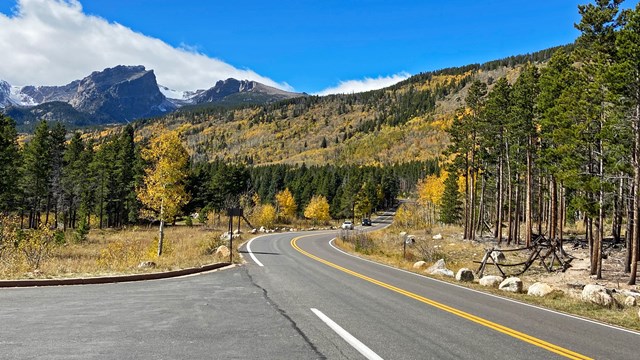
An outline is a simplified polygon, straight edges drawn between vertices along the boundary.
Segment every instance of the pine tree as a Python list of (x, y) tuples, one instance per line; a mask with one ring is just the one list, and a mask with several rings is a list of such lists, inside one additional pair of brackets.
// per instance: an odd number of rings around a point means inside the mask
[(21, 189), (24, 195), (24, 205), (29, 211), (28, 228), (39, 228), (43, 201), (46, 202), (50, 189), (51, 163), (50, 150), (50, 133), (47, 121), (41, 121), (36, 127), (33, 137), (29, 143), (25, 146), (22, 168)]
[(0, 213), (10, 211), (16, 209), (18, 198), (18, 187), (19, 171), (18, 173), (20, 155), (17, 140), (17, 134), (14, 120), (1, 114), (0, 115)]
[(462, 204), (458, 187), (458, 174), (454, 171), (449, 171), (448, 175), (444, 183), (444, 191), (442, 197), (440, 209), (440, 221), (446, 224), (458, 224), (462, 218)]
[(636, 5), (636, 8), (625, 13), (626, 21), (616, 40), (616, 55), (618, 62), (612, 69), (612, 88), (620, 96), (619, 101), (623, 107), (627, 109), (624, 125), (631, 135), (629, 161), (632, 165), (631, 176), (632, 174), (631, 189), (628, 204), (629, 214), (626, 219), (628, 223), (626, 236), (627, 248), (627, 255), (626, 268), (630, 273), (629, 285), (636, 284), (638, 254), (640, 243), (640, 5)]

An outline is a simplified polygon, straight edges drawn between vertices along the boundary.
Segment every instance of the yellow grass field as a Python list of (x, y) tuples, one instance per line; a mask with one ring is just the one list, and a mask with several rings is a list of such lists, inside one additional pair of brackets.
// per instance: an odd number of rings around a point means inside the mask
[[(228, 258), (223, 259), (214, 255), (215, 249), (229, 242), (220, 240), (221, 231), (208, 229), (203, 226), (170, 226), (165, 229), (165, 238), (163, 256), (157, 257), (157, 227), (135, 227), (124, 230), (91, 230), (85, 242), (75, 243), (69, 241), (65, 244), (52, 246), (49, 255), (42, 261), (37, 269), (31, 268), (18, 251), (0, 259), (0, 279), (48, 278), (63, 278), (142, 273), (182, 269), (220, 262), (229, 262)], [(146, 260), (155, 263), (155, 267), (138, 269), (138, 265)], [(242, 239), (234, 239), (234, 245), (241, 243)], [(65, 238), (71, 238), (70, 232)], [(234, 253), (235, 261), (239, 257)]]

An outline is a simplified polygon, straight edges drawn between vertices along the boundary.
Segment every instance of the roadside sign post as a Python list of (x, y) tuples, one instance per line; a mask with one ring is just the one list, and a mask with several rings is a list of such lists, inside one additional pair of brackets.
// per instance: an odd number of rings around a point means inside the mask
[(240, 232), (240, 218), (243, 217), (243, 208), (227, 208), (227, 214), (229, 218), (229, 239), (230, 263), (234, 262), (233, 261), (233, 217), (236, 216), (238, 217), (238, 235)]

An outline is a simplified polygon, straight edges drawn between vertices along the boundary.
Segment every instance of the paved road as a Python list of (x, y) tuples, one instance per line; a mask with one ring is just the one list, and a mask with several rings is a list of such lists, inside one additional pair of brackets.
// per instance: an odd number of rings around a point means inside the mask
[(354, 359), (365, 358), (319, 318), (311, 309), (318, 309), (358, 340), (374, 354), (368, 358), (401, 359), (540, 359), (565, 358), (638, 359), (639, 334), (575, 318), (478, 292), (359, 259), (339, 251), (329, 244), (335, 233), (306, 235), (292, 242), (293, 236), (285, 235), (255, 239), (250, 245), (261, 267), (254, 261), (246, 267), (257, 285), (265, 289), (270, 299), (292, 318), (321, 354), (331, 359)]
[(351, 359), (542, 359), (565, 358), (637, 359), (638, 334), (585, 321), (462, 288), (358, 259), (332, 248), (330, 242), (334, 232), (276, 234), (258, 238), (248, 244), (253, 255), (244, 254), (249, 263), (242, 267), (182, 278), (147, 282), (42, 288), (0, 289), (0, 359)]
[(237, 268), (180, 278), (130, 283), (53, 287), (0, 289), (0, 359), (312, 359), (321, 358), (292, 321), (281, 313), (277, 306), (267, 299), (262, 289), (254, 285), (245, 268)]

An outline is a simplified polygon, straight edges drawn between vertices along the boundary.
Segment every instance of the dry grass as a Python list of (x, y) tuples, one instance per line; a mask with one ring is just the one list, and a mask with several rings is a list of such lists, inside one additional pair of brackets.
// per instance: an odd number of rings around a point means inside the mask
[[(68, 243), (54, 247), (51, 253), (38, 269), (31, 269), (17, 256), (0, 263), (0, 277), (4, 279), (35, 278), (62, 278), (141, 273), (174, 270), (228, 261), (228, 258), (223, 259), (215, 257), (213, 253), (216, 247), (226, 243), (220, 240), (221, 231), (208, 229), (202, 226), (187, 227), (182, 225), (165, 228), (164, 252), (162, 256), (157, 257), (157, 228), (133, 228), (125, 230), (92, 230), (89, 234), (87, 240), (81, 243)], [(144, 261), (151, 261), (157, 265), (153, 268), (138, 269), (138, 265)], [(234, 239), (234, 246), (241, 243), (242, 239)], [(70, 233), (65, 235), (67, 239), (72, 238)]]
[[(429, 276), (422, 271), (413, 269), (413, 264), (421, 259), (430, 265), (440, 259), (445, 259), (448, 268), (454, 270), (464, 267), (477, 270), (478, 266), (472, 260), (480, 260), (486, 249), (493, 247), (495, 242), (462, 241), (462, 230), (455, 227), (440, 227), (424, 230), (408, 230), (395, 226), (373, 233), (363, 233), (359, 235), (367, 245), (363, 250), (354, 237), (337, 239), (335, 244), (344, 250), (371, 260)], [(610, 309), (584, 302), (579, 299), (579, 291), (570, 291), (553, 281), (554, 277), (561, 276), (565, 282), (577, 282), (572, 276), (569, 280), (567, 273), (548, 273), (539, 269), (536, 262), (531, 271), (520, 277), (525, 284), (525, 288), (537, 281), (546, 281), (564, 292), (554, 292), (553, 296), (541, 298), (522, 294), (515, 294), (481, 286), (476, 283), (460, 283), (449, 277), (431, 276), (442, 280), (482, 291), (551, 309), (561, 312), (640, 331), (640, 323), (638, 319), (638, 307), (625, 307), (618, 309)], [(416, 236), (416, 244), (407, 247), (405, 259), (403, 256), (402, 244), (399, 234), (402, 230)], [(509, 263), (519, 262), (526, 254), (517, 255), (509, 253)], [(586, 275), (578, 279), (580, 283), (592, 283), (594, 282)], [(488, 265), (485, 274), (497, 274), (496, 269)], [(442, 234), (442, 240), (432, 239), (435, 234)], [(617, 301), (622, 303), (624, 299), (616, 294)]]

